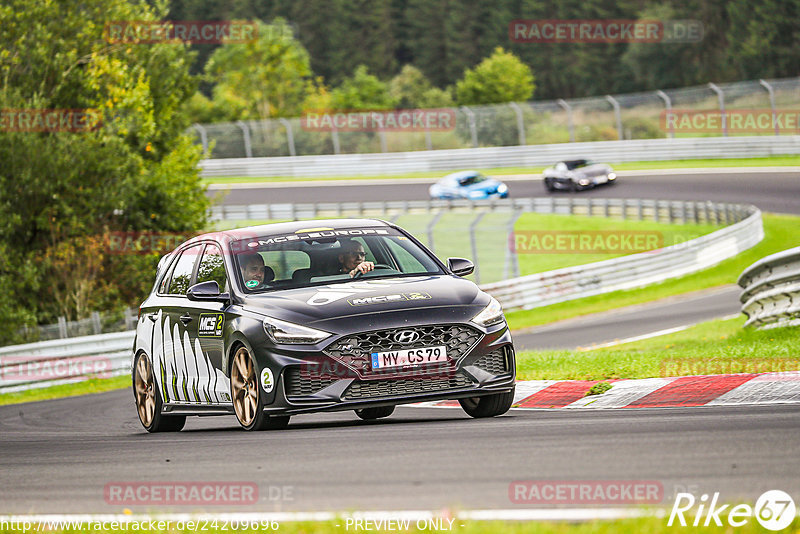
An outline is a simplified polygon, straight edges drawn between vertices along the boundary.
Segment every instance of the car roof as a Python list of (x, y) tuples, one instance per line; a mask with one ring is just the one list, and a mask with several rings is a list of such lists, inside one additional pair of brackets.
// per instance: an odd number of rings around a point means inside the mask
[(186, 242), (187, 243), (212, 239), (224, 243), (261, 236), (292, 233), (304, 230), (311, 231), (318, 231), (324, 229), (363, 228), (380, 226), (385, 227), (392, 227), (388, 222), (378, 219), (323, 219), (321, 220), (304, 220), (260, 225), (245, 227), (199, 235)]
[(474, 176), (480, 174), (480, 171), (470, 170), (465, 171), (461, 171), (454, 173), (449, 174), (444, 177), (444, 179), (453, 179), (457, 180), (468, 177)]

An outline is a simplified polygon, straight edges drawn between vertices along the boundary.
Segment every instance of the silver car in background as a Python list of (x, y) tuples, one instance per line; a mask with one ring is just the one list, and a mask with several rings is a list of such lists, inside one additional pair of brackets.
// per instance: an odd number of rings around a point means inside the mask
[(559, 190), (578, 191), (592, 188), (598, 185), (615, 183), (617, 175), (608, 164), (597, 164), (585, 159), (561, 161), (543, 171), (544, 185), (548, 192)]

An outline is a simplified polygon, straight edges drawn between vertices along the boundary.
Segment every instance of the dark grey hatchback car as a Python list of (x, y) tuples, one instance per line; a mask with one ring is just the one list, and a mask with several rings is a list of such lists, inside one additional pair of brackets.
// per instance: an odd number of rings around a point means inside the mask
[(445, 265), (412, 236), (393, 224), (378, 220), (342, 219), (271, 224), (193, 237), (160, 260), (153, 291), (141, 306), (133, 350), (132, 385), (140, 421), (148, 432), (181, 430), (187, 415), (235, 414), (242, 428), (254, 430), (286, 427), (292, 414), (353, 409), (363, 420), (389, 416), (398, 404), (456, 398), (471, 417), (490, 417), (505, 413), (514, 401), (515, 359), (512, 341), (500, 304), (464, 277), (473, 271), (471, 261), (451, 257)]

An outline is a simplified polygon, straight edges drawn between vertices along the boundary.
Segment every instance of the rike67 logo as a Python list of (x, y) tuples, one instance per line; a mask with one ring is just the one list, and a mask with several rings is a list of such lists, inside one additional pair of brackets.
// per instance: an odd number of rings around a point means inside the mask
[(753, 507), (747, 504), (739, 504), (732, 507), (728, 504), (719, 505), (719, 492), (715, 492), (710, 501), (707, 494), (701, 495), (698, 501), (692, 493), (678, 493), (666, 526), (673, 526), (676, 519), (680, 526), (687, 526), (687, 520), (683, 514), (691, 515), (693, 508), (697, 505), (692, 526), (709, 526), (713, 524), (722, 527), (724, 522), (733, 527), (739, 527), (745, 525), (754, 517), (763, 528), (774, 531), (783, 530), (791, 524), (796, 516), (797, 512), (795, 504), (791, 496), (780, 490), (770, 490), (760, 496)]

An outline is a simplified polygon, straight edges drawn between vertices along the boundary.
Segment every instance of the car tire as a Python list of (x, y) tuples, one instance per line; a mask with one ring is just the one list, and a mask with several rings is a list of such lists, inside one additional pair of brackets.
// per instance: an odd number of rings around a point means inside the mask
[(359, 409), (354, 410), (356, 415), (360, 418), (364, 420), (374, 420), (387, 417), (391, 415), (395, 411), (395, 406), (389, 406), (385, 407), (378, 407)]
[(463, 410), (470, 416), (474, 418), (482, 418), (499, 416), (507, 412), (513, 403), (514, 397), (514, 388), (510, 392), (460, 399), (459, 402)]
[(263, 397), (258, 378), (257, 367), (248, 349), (241, 344), (237, 349), (232, 360), (230, 377), (231, 387), (231, 397), (238, 422), (242, 428), (249, 431), (274, 430), (286, 428), (291, 416), (270, 416), (264, 413)]
[(178, 432), (184, 427), (187, 416), (165, 415), (161, 412), (163, 404), (161, 394), (157, 385), (150, 360), (145, 353), (139, 353), (134, 363), (132, 378), (132, 384), (138, 416), (143, 427), (150, 433), (165, 432)]
[(551, 179), (545, 177), (544, 181), (544, 185), (547, 191), (552, 193), (555, 189), (553, 185), (552, 184)]

